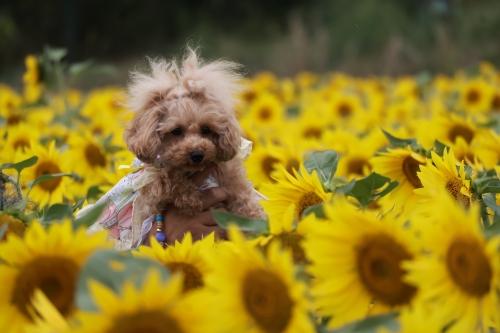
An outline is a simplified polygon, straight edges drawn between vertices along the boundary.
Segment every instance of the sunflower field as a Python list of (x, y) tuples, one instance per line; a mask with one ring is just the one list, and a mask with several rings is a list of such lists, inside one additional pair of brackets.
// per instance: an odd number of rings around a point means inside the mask
[(0, 324), (0, 332), (168, 332), (177, 333), (200, 332), (296, 333), (401, 332), (500, 332), (500, 72), (487, 62), (475, 68), (456, 72), (453, 76), (424, 74), (402, 77), (354, 77), (341, 73), (302, 73), (293, 78), (279, 78), (265, 71), (243, 81), (246, 88), (236, 111), (245, 137), (253, 143), (253, 151), (245, 161), (248, 178), (267, 199), (262, 202), (268, 220), (249, 219), (214, 211), (217, 224), (228, 229), (229, 241), (216, 241), (213, 234), (195, 242), (190, 234), (164, 249), (152, 238), (151, 246), (117, 252), (102, 233), (87, 235), (85, 229), (98, 219), (104, 207), (96, 206), (77, 219), (75, 213), (98, 198), (131, 171), (133, 158), (122, 140), (123, 129), (132, 116), (125, 107), (126, 95), (123, 87), (98, 88), (86, 93), (70, 88), (74, 79), (96, 68), (90, 63), (64, 64), (64, 50), (47, 48), (40, 56), (27, 56), (22, 93), (0, 84)]

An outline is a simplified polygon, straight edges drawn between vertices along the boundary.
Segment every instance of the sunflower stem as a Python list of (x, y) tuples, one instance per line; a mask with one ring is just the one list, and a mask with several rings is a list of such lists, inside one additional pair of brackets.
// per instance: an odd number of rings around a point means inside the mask
[(62, 97), (65, 107), (66, 112), (69, 112), (69, 105), (67, 100), (66, 91), (66, 84), (64, 79), (64, 75), (60, 60), (56, 60), (58, 61), (55, 61), (55, 65), (54, 68), (58, 83), (60, 93)]

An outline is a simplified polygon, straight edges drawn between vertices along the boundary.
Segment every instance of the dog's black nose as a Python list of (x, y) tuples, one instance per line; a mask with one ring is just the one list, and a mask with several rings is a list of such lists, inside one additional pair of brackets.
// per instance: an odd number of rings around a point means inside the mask
[(203, 161), (204, 157), (204, 153), (200, 151), (195, 151), (190, 154), (191, 160), (195, 163), (199, 163)]

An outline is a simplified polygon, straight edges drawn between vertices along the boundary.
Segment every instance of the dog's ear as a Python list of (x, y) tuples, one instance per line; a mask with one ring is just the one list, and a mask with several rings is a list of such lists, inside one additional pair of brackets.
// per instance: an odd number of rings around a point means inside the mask
[(176, 74), (178, 70), (174, 61), (168, 62), (162, 59), (149, 59), (150, 71), (145, 73), (136, 71), (131, 73), (130, 80), (128, 87), (128, 106), (135, 114), (128, 128), (124, 133), (124, 139), (130, 151), (136, 155), (140, 160), (146, 163), (154, 163), (161, 147), (161, 140), (157, 133), (158, 124), (161, 120), (164, 113), (162, 106), (164, 99), (177, 84), (177, 78)]
[(230, 116), (226, 124), (220, 126), (220, 131), (218, 132), (217, 153), (216, 157), (219, 162), (225, 162), (230, 160), (235, 157), (241, 144), (240, 128), (235, 116)]
[(157, 132), (158, 125), (161, 119), (161, 113), (157, 110), (146, 110), (136, 114), (131, 121), (130, 125), (124, 132), (124, 140), (126, 143), (129, 150), (137, 156), (143, 163), (153, 164), (155, 161), (157, 156), (160, 152), (161, 144), (161, 140)]

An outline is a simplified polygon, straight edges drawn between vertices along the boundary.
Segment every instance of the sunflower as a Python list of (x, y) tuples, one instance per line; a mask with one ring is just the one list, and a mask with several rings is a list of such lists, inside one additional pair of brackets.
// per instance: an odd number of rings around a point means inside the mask
[(275, 125), (284, 120), (284, 109), (282, 103), (273, 95), (264, 93), (260, 94), (250, 106), (248, 117), (253, 120), (255, 124), (259, 127), (265, 127)]
[(455, 155), (452, 149), (446, 150), (445, 148), (442, 158), (433, 151), (431, 151), (432, 162), (428, 161), (427, 165), (420, 167), (420, 171), (417, 174), (424, 188), (414, 189), (415, 193), (426, 198), (421, 199), (419, 202), (424, 210), (433, 208), (431, 206), (436, 203), (436, 199), (441, 195), (443, 190), (453, 197), (455, 201), (464, 207), (469, 207), (472, 199), (472, 193), (470, 187), (470, 179), (466, 179), (463, 160), (460, 165), (460, 172), (457, 172)]
[(293, 175), (288, 172), (282, 165), (279, 165), (279, 169), (283, 176), (279, 177), (276, 184), (263, 184), (261, 188), (262, 193), (270, 200), (260, 202), (268, 215), (279, 220), (283, 219), (283, 215), (290, 205), (295, 205), (295, 210), (294, 219), (300, 221), (304, 212), (308, 207), (326, 202), (331, 198), (332, 194), (325, 191), (321, 182), (315, 170), (310, 175), (303, 164), (300, 164), (300, 174), (297, 170), (293, 170)]
[(125, 95), (123, 89), (110, 87), (110, 88), (95, 89), (90, 93), (82, 107), (81, 113), (82, 115), (91, 119), (104, 113), (109, 114), (114, 117), (121, 116), (128, 120), (133, 114), (126, 115), (125, 100)]
[(183, 292), (190, 291), (204, 286), (204, 280), (206, 275), (210, 272), (210, 268), (205, 259), (214, 245), (214, 232), (199, 241), (193, 243), (191, 233), (187, 232), (180, 244), (177, 240), (174, 246), (169, 246), (163, 249), (154, 238), (151, 238), (151, 247), (145, 246), (140, 246), (138, 250), (132, 253), (136, 257), (144, 257), (152, 259), (159, 262), (164, 265), (173, 273), (182, 272), (184, 280)]
[(334, 96), (329, 103), (328, 108), (330, 111), (330, 117), (332, 124), (338, 125), (347, 120), (352, 119), (356, 119), (359, 114), (364, 110), (358, 96), (341, 93)]
[(72, 162), (72, 170), (82, 177), (87, 180), (88, 186), (99, 185), (105, 181), (105, 175), (111, 167), (110, 155), (106, 151), (98, 139), (88, 132), (84, 132), (83, 134), (77, 133), (70, 134), (68, 141), (69, 149), (67, 152), (67, 159)]
[(471, 166), (475, 171), (483, 171), (484, 168), (476, 153), (476, 149), (474, 148), (478, 145), (472, 145), (468, 144), (462, 137), (457, 137), (455, 144), (451, 146), (454, 152), (457, 162), (462, 162), (463, 161), (465, 165)]
[(20, 162), (21, 153), (25, 153), (26, 149), (30, 147), (31, 141), (38, 142), (41, 136), (40, 132), (37, 128), (26, 123), (19, 123), (18, 125), (7, 127), (7, 138), (4, 144), (2, 152), (2, 156), (1, 160), (5, 162)]
[[(56, 174), (63, 173), (70, 170), (67, 166), (68, 159), (62, 154), (55, 150), (55, 141), (52, 141), (47, 148), (39, 144), (32, 142), (26, 150), (23, 158), (28, 158), (34, 156), (38, 156), (38, 161), (34, 166), (30, 167), (23, 171), (23, 178), (28, 181), (32, 181), (43, 175), (50, 174)], [(51, 180), (40, 183), (34, 186), (31, 191), (29, 197), (42, 207), (56, 203), (62, 203), (65, 197), (69, 197), (66, 188), (69, 183), (69, 177), (58, 177)]]
[[(400, 328), (397, 332), (402, 333), (443, 333), (443, 328), (439, 320), (435, 314), (423, 306), (417, 306), (410, 308), (404, 308), (400, 313), (398, 319), (399, 324), (400, 322)], [(384, 328), (379, 328), (381, 329), (377, 329), (376, 333), (395, 333), (395, 332)]]
[(243, 162), (247, 170), (247, 177), (253, 182), (253, 186), (258, 189), (262, 184), (275, 181), (271, 176), (273, 172), (278, 169), (278, 166), (284, 158), (282, 149), (278, 146), (269, 142), (267, 145), (259, 145), (252, 152), (252, 154)]
[(206, 310), (206, 317), (198, 331), (211, 332), (247, 332), (258, 333), (299, 332), (303, 333), (314, 332), (314, 327), (309, 317), (310, 306), (306, 296), (306, 284), (294, 279), (294, 268), (290, 253), (280, 250), (277, 243), (271, 244), (267, 251), (267, 259), (260, 250), (248, 243), (237, 229), (230, 227), (229, 232), (232, 246), (222, 246), (209, 260), (214, 270), (212, 274), (207, 277), (207, 289), (198, 294), (198, 306)]
[(262, 235), (250, 241), (251, 243), (259, 246), (266, 251), (271, 243), (276, 242), (284, 249), (291, 251), (294, 264), (305, 264), (308, 262), (306, 258), (302, 243), (306, 234), (308, 225), (315, 222), (316, 220), (315, 214), (310, 214), (302, 219), (297, 224), (295, 218), (296, 212), (296, 208), (295, 204), (291, 204), (285, 211), (281, 218), (271, 217), (269, 219), (269, 235)]
[[(460, 136), (470, 145), (476, 138), (480, 132), (477, 126), (475, 126), (471, 118), (464, 119), (452, 114), (449, 116), (437, 116), (427, 128), (421, 130), (427, 131), (427, 135), (434, 136), (432, 139), (436, 139), (448, 145), (453, 145)], [(430, 132), (428, 127), (430, 127)]]
[(0, 211), (0, 228), (4, 226), (6, 223), (7, 227), (7, 231), (6, 232), (0, 240), (0, 242), (5, 241), (9, 234), (14, 234), (20, 236), (18, 237), (23, 237), (24, 233), (25, 233), (26, 227), (25, 223), (21, 220), (15, 217)]
[(295, 121), (293, 127), (301, 140), (316, 140), (321, 141), (324, 134), (327, 130), (327, 123), (321, 121), (316, 117), (311, 117), (311, 114), (318, 114), (319, 112), (314, 110), (314, 108), (306, 108), (302, 113), (299, 118)]
[[(421, 291), (420, 302), (432, 302), (437, 305), (432, 308), (434, 312), (441, 320), (441, 327), (454, 323), (447, 332), (489, 332), (488, 326), (500, 329), (500, 318), (498, 310), (499, 298), (497, 291), (500, 286), (500, 257), (498, 250), (500, 243), (500, 237), (496, 236), (486, 241), (480, 226), (479, 218), (480, 214), (480, 206), (474, 203), (468, 210), (458, 206), (448, 197), (444, 195), (438, 198), (439, 204), (432, 212), (432, 219), (424, 231), (421, 246), (426, 249), (427, 255), (422, 255), (404, 263), (402, 267), (408, 271), (405, 281), (418, 287)], [(428, 223), (421, 220), (421, 224)]]
[(0, 117), (4, 118), (7, 122), (7, 126), (12, 126), (25, 121), (25, 115), (18, 110), (22, 102), (22, 98), (13, 90), (10, 87), (0, 84)]
[(376, 141), (365, 138), (361, 138), (354, 137), (353, 141), (349, 142), (348, 149), (344, 155), (340, 157), (336, 176), (343, 176), (349, 179), (355, 178), (358, 179), (369, 175), (372, 171), (372, 167), (370, 160), (374, 155), (378, 148), (378, 144)]
[(414, 152), (410, 149), (399, 148), (395, 149), (388, 148), (386, 152), (381, 152), (376, 156), (370, 159), (370, 162), (373, 167), (374, 172), (399, 182), (398, 187), (391, 192), (391, 198), (396, 204), (397, 208), (403, 208), (405, 212), (410, 213), (415, 206), (419, 196), (412, 191), (415, 189), (423, 187), (421, 182), (417, 175), (421, 165), (426, 165), (426, 158), (419, 154)]
[(333, 316), (327, 325), (331, 328), (336, 328), (346, 323), (372, 315), (388, 312), (411, 304), (417, 296), (418, 289), (403, 281), (405, 270), (400, 267), (403, 261), (412, 259), (416, 254), (411, 239), (411, 235), (408, 229), (404, 229), (390, 214), (385, 215), (383, 220), (379, 220), (370, 213), (357, 210), (344, 197), (337, 197), (326, 211), (331, 223), (317, 223), (308, 227), (304, 247), (307, 257), (312, 262), (307, 271), (315, 278), (312, 290), (318, 312), (323, 316)]
[(473, 113), (489, 111), (491, 98), (493, 94), (493, 89), (488, 83), (481, 79), (474, 79), (466, 83), (462, 88), (460, 92), (460, 97), (457, 103), (457, 108), (463, 109), (468, 112)]
[(64, 100), (62, 95), (58, 95), (53, 97), (51, 101), (51, 108), (55, 110), (57, 114), (64, 114), (66, 111), (66, 102), (70, 109), (75, 109), (79, 107), (82, 101), (82, 92), (78, 90), (72, 89), (68, 89), (66, 92), (66, 97)]
[(36, 289), (31, 300), (33, 310), (32, 315), (34, 323), (26, 328), (25, 332), (34, 333), (61, 333), (69, 331), (69, 325), (65, 318), (61, 315), (40, 289)]
[(28, 55), (25, 59), (26, 71), (23, 76), (24, 90), (24, 97), (27, 103), (32, 103), (36, 102), (40, 99), (42, 92), (42, 86), (39, 81), (40, 81), (40, 74), (36, 57), (32, 55)]
[(490, 169), (497, 165), (500, 161), (500, 135), (493, 130), (489, 130), (480, 134), (477, 141), (477, 146), (475, 152), (478, 157), (484, 164), (485, 168)]
[(160, 273), (156, 270), (151, 270), (147, 274), (141, 287), (137, 288), (132, 281), (125, 281), (119, 296), (107, 287), (93, 280), (89, 281), (90, 294), (98, 308), (98, 312), (80, 312), (77, 317), (81, 323), (80, 327), (75, 328), (72, 332), (79, 333), (135, 332), (180, 333), (196, 332), (193, 328), (193, 321), (196, 317), (196, 313), (202, 311), (201, 307), (195, 306), (187, 298), (183, 297), (183, 283), (181, 275), (174, 275), (167, 282), (162, 282)]
[(84, 227), (74, 231), (70, 220), (64, 222), (51, 224), (48, 230), (44, 230), (41, 224), (36, 221), (31, 223), (24, 236), (24, 240), (14, 234), (9, 234), (6, 241), (0, 244), (0, 257), (3, 261), (0, 265), (0, 282), (4, 291), (0, 294), (0, 331), (13, 333), (24, 332), (23, 328), (28, 324), (32, 323), (33, 318), (29, 310), (31, 306), (31, 299), (35, 290), (40, 289), (57, 309), (66, 318), (71, 317), (75, 309), (74, 302), (74, 297), (77, 281), (81, 267), (92, 252), (98, 248), (106, 245), (105, 237), (102, 233), (87, 237)]

